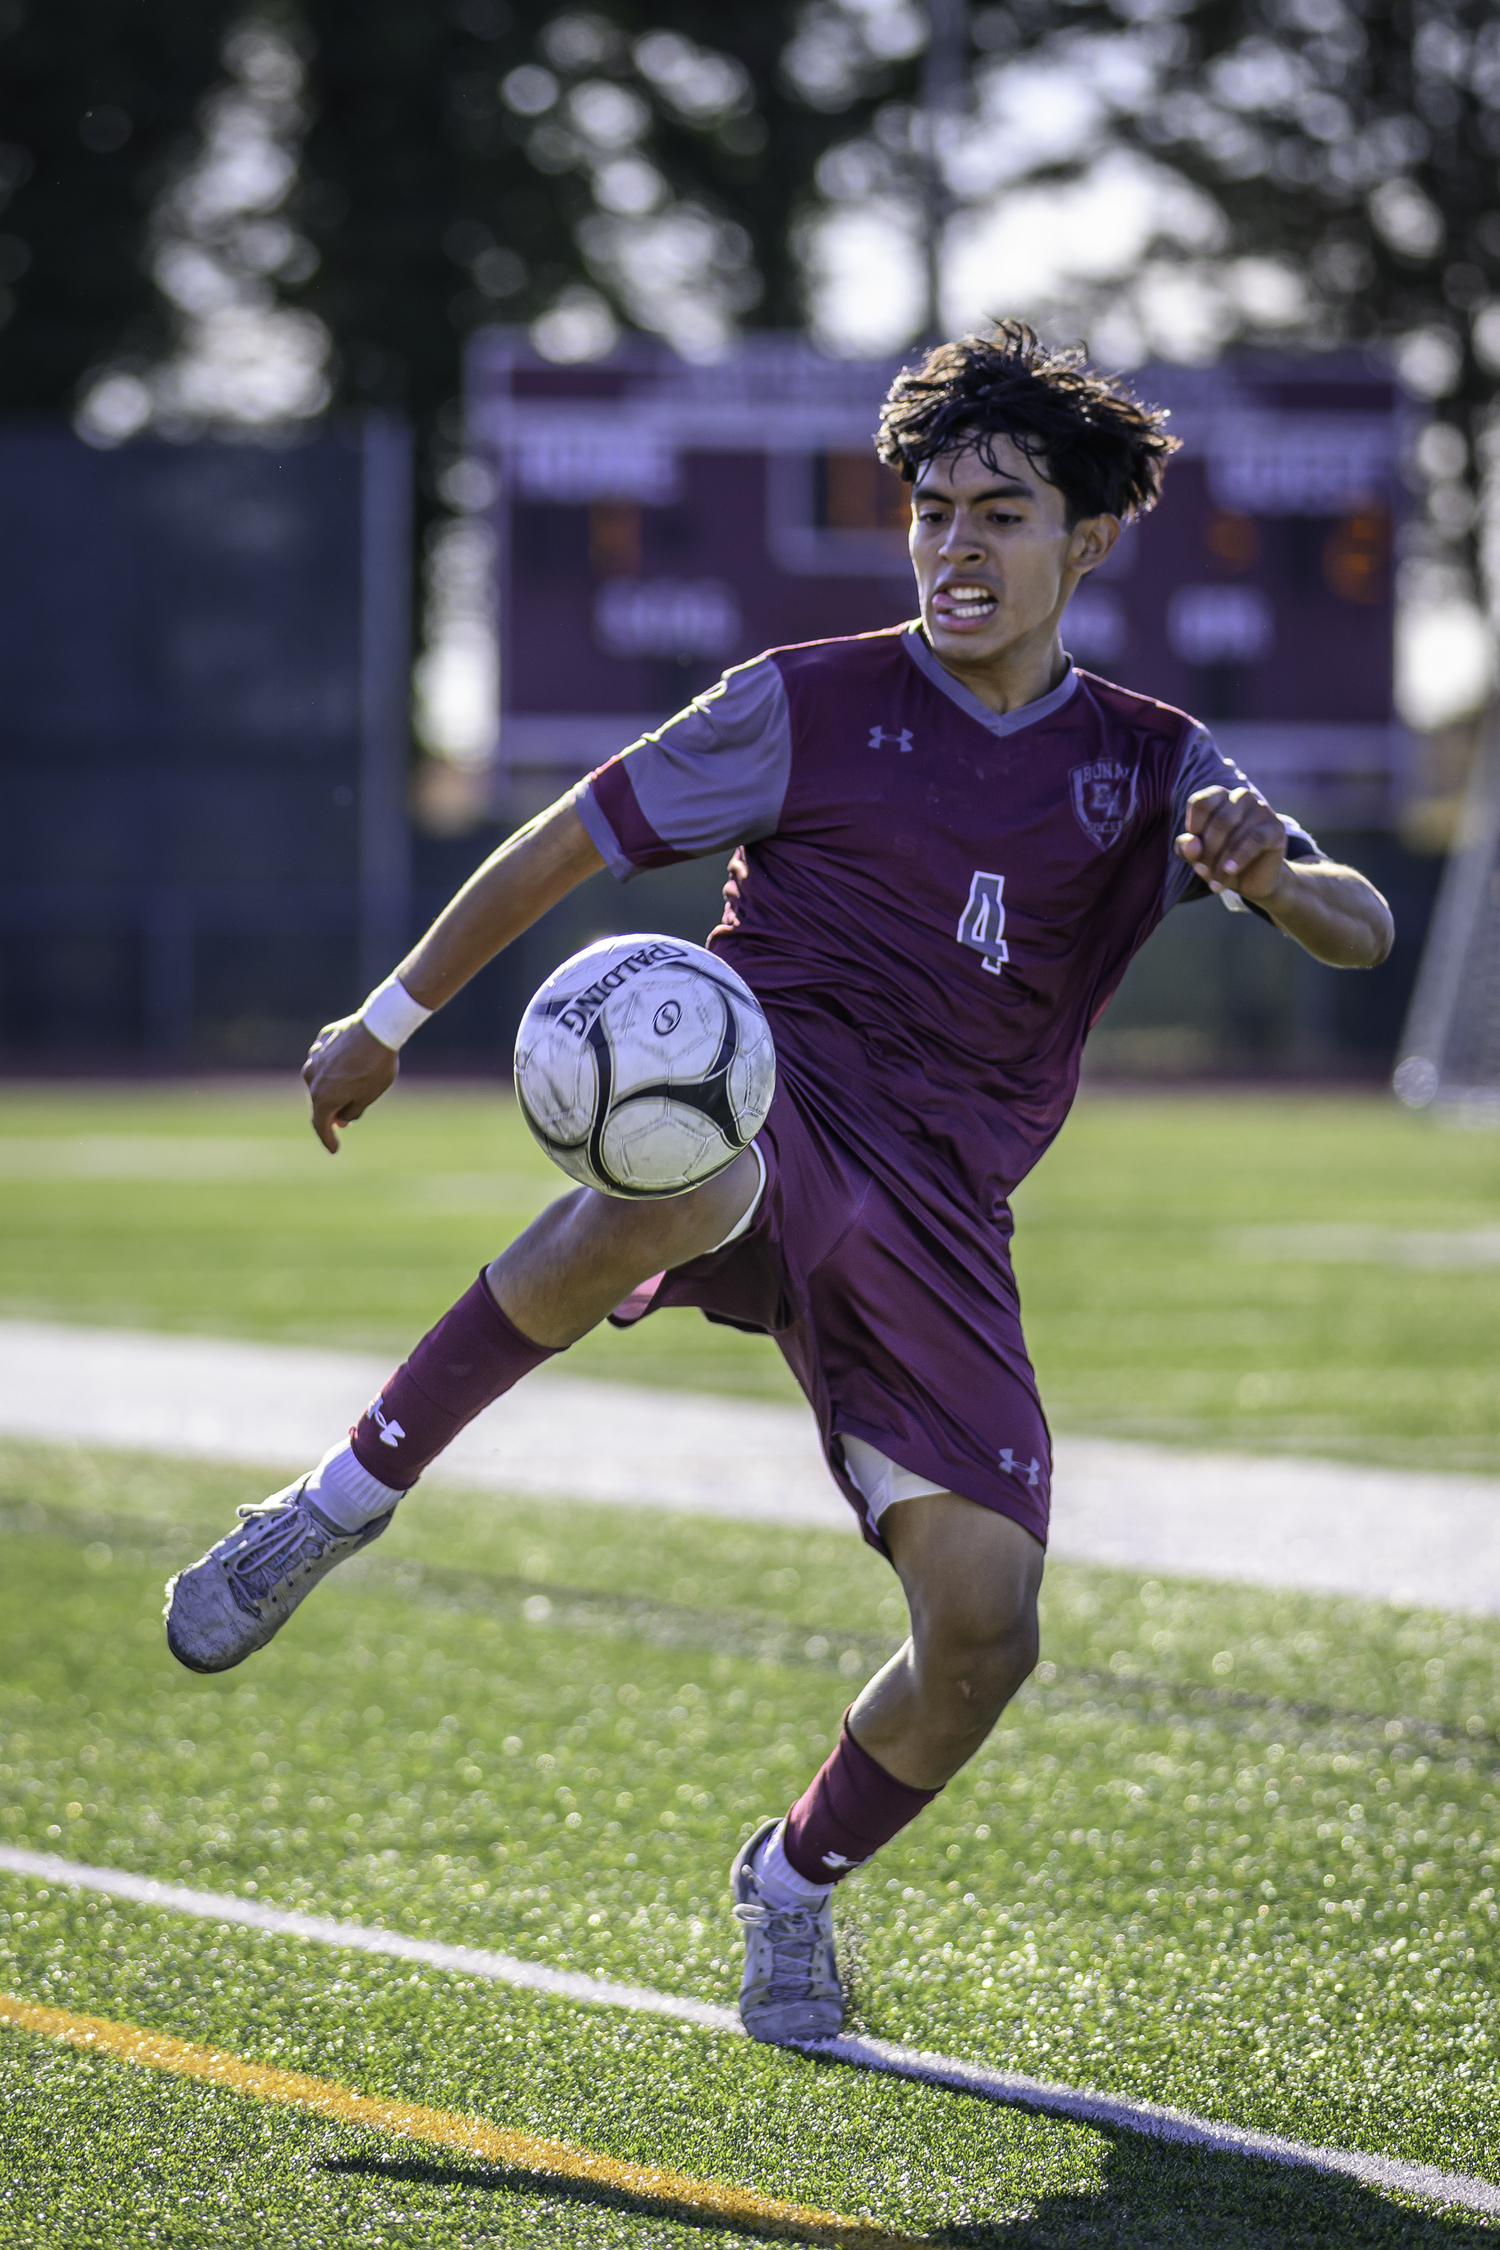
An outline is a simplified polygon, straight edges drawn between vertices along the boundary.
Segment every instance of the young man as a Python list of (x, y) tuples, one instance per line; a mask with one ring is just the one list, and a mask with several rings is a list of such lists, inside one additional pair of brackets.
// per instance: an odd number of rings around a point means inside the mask
[(1230, 893), (1327, 964), (1372, 967), (1389, 951), (1392, 920), (1378, 892), (1269, 807), (1189, 716), (1076, 671), (1059, 637), (1068, 597), (1111, 550), (1124, 520), (1154, 504), (1170, 450), (1161, 415), (1016, 324), (942, 347), (893, 385), (878, 449), (914, 485), (911, 539), (921, 618), (907, 628), (775, 651), (735, 670), (687, 710), (596, 772), (492, 855), (360, 1013), (321, 1032), (306, 1068), (315, 1128), (327, 1148), (394, 1080), (403, 1037), (572, 887), (605, 864), (617, 875), (733, 847), (724, 921), (711, 942), (758, 993), (777, 1040), (778, 1094), (760, 1139), (714, 1180), (667, 1202), (618, 1201), (584, 1189), (557, 1202), (485, 1270), (311, 1475), (264, 1503), (169, 1589), (169, 1644), (190, 1667), (218, 1671), (266, 1643), (322, 1574), (383, 1532), (400, 1497), (460, 1427), (525, 1374), (598, 1324), (680, 1304), (774, 1335), (817, 1415), (830, 1470), (907, 1594), (911, 1636), (854, 1701), (833, 1754), (792, 1809), (748, 1841), (731, 1874), (748, 1953), (740, 2007), (749, 2032), (775, 2042), (830, 2037), (843, 2019), (830, 1907), (833, 1886), (910, 1822), (980, 1746), (1033, 1665), (1049, 1495), (1049, 1439), (1023, 1339), (1009, 1256), (1010, 1194), (1056, 1135), (1073, 1098), (1084, 1037), (1162, 914), (1187, 898)]

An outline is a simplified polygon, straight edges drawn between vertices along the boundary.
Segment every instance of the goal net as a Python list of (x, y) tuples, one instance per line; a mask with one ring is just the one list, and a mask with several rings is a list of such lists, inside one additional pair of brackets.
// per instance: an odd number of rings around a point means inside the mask
[(1400, 1045), (1393, 1083), (1397, 1097), (1414, 1109), (1434, 1105), (1464, 1114), (1466, 1122), (1500, 1124), (1500, 709), (1487, 718), (1443, 879)]

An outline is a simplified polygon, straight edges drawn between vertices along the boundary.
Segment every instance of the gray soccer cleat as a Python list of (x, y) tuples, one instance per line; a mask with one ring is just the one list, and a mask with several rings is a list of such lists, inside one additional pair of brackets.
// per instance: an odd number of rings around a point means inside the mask
[(768, 2043), (788, 2045), (812, 2044), (838, 2036), (843, 2021), (844, 1997), (837, 1970), (830, 1896), (814, 1907), (774, 1908), (762, 1898), (753, 1863), (760, 1849), (779, 1823), (768, 1820), (742, 1848), (730, 1872), (735, 1916), (745, 1928), (746, 1964), (738, 2003), (746, 2033)]
[(167, 1585), (165, 1614), (169, 1651), (188, 1668), (205, 1674), (227, 1670), (267, 1644), (326, 1573), (378, 1537), (388, 1526), (395, 1507), (354, 1533), (344, 1531), (303, 1497), (307, 1477), (264, 1501), (239, 1507), (240, 1524), (192, 1566), (176, 1575)]

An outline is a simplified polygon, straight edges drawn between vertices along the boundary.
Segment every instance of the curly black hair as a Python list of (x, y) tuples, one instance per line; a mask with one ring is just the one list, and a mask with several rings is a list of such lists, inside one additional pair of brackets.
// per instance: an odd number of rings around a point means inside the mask
[(1181, 443), (1164, 429), (1168, 410), (1139, 402), (1120, 383), (1089, 368), (1083, 347), (1048, 347), (1025, 322), (1007, 319), (986, 335), (972, 335), (940, 345), (895, 378), (882, 410), (876, 442), (879, 457), (911, 483), (926, 461), (971, 446), (994, 469), (993, 438), (1007, 436), (1065, 497), (1069, 523), (1106, 512), (1127, 519), (1150, 510), (1159, 498), (1166, 461)]

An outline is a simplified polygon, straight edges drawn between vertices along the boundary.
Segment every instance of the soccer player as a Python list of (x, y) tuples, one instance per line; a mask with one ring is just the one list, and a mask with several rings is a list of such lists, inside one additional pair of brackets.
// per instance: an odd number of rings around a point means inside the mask
[(625, 1325), (667, 1304), (774, 1335), (816, 1415), (830, 1472), (905, 1591), (911, 1634), (850, 1706), (835, 1750), (796, 1803), (743, 1846), (730, 1880), (748, 1951), (740, 2007), (751, 2034), (782, 2043), (830, 2037), (843, 2020), (830, 1905), (833, 1887), (911, 1822), (978, 1749), (1034, 1665), (1050, 1478), (1049, 1436), (1024, 1343), (1010, 1258), (1010, 1195), (1058, 1132), (1074, 1096), (1083, 1042), (1136, 952), (1170, 908), (1215, 892), (1264, 916), (1322, 963), (1375, 966), (1391, 947), (1392, 919), (1380, 894), (1267, 804), (1190, 716), (1076, 669), (1060, 637), (1069, 596), (1109, 554), (1124, 521), (1153, 505), (1173, 446), (1161, 413), (1015, 322), (938, 348), (895, 381), (881, 417), (878, 452), (913, 485), (910, 542), (920, 616), (907, 627), (773, 651), (734, 669), (689, 708), (596, 771), (492, 855), (359, 1013), (321, 1031), (305, 1069), (315, 1129), (327, 1148), (394, 1082), (401, 1041), (564, 894), (603, 865), (617, 875), (732, 849), (724, 919), (709, 942), (752, 986), (775, 1032), (779, 1088), (759, 1140), (712, 1180), (665, 1202), (566, 1194), (488, 1265), (311, 1474), (259, 1506), (169, 1589), (168, 1642), (184, 1664), (215, 1672), (264, 1645), (326, 1571), (379, 1535), (422, 1471), (473, 1415), (607, 1317)]

